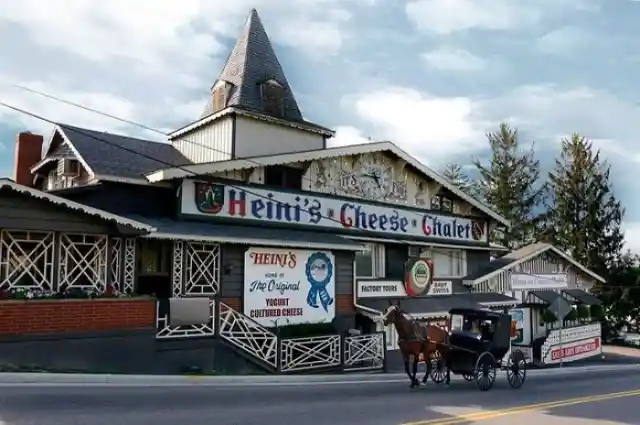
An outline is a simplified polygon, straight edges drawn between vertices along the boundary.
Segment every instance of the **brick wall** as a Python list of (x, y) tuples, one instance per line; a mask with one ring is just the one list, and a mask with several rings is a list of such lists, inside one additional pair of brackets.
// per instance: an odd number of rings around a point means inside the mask
[(348, 294), (341, 294), (343, 295), (338, 294), (335, 298), (336, 306), (336, 313), (350, 314), (356, 312), (353, 304), (353, 299), (352, 295)]
[(40, 300), (20, 301), (14, 300), (0, 301), (0, 335), (15, 335), (97, 331), (141, 329), (155, 327), (156, 313), (156, 301), (152, 299), (99, 299), (97, 300)]

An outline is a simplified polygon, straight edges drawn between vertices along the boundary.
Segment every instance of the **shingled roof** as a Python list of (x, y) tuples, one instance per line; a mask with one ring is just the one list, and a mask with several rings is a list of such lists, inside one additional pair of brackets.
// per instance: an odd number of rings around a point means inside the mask
[[(104, 176), (103, 181), (111, 177), (141, 179), (145, 173), (170, 164), (177, 166), (192, 164), (179, 151), (170, 144), (152, 141), (99, 131), (81, 128), (65, 124), (59, 124), (55, 130), (62, 133), (68, 144), (72, 146), (81, 158), (99, 179)], [(69, 146), (64, 149), (65, 153), (70, 151)], [(58, 154), (58, 148), (50, 154)]]

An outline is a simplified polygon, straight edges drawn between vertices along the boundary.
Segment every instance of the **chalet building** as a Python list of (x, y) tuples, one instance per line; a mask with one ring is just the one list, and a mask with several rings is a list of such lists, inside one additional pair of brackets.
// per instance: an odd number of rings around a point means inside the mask
[[(0, 301), (0, 363), (25, 363), (58, 369), (89, 368), (112, 372), (163, 373), (191, 369), (258, 370), (276, 372), (363, 368), (382, 369), (387, 349), (396, 349), (393, 328), (383, 329), (378, 318), (389, 302), (400, 301), (405, 310), (424, 320), (441, 321), (453, 307), (510, 308), (527, 300), (514, 294), (513, 271), (503, 273), (494, 267), (504, 261), (490, 261), (491, 252), (507, 250), (490, 244), (488, 236), (494, 229), (509, 225), (507, 220), (390, 142), (329, 148), (334, 131), (305, 119), (256, 11), (252, 11), (211, 93), (200, 118), (170, 134), (168, 143), (159, 143), (58, 123), (49, 138), (25, 132), (17, 137), (14, 181), (4, 181), (0, 190), (0, 286), (4, 301)], [(563, 256), (567, 268), (585, 278), (594, 277)], [(521, 261), (524, 272), (538, 272)]]

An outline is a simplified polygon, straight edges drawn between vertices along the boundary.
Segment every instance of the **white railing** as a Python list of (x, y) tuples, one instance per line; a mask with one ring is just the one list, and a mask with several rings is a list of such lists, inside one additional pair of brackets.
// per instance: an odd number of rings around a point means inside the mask
[(314, 369), (335, 367), (341, 365), (341, 339), (339, 335), (323, 336), (286, 339), (281, 340), (281, 366), (280, 371), (287, 372), (300, 371)]
[(346, 337), (344, 341), (344, 366), (345, 370), (355, 370), (380, 369), (384, 367), (384, 362), (386, 350), (383, 333), (362, 335)]
[(169, 326), (169, 314), (161, 314), (160, 302), (157, 303), (157, 310), (156, 321), (157, 329), (156, 338), (159, 339), (182, 338), (187, 338), (213, 336), (215, 335), (215, 302), (212, 298), (210, 301), (210, 320), (208, 323), (196, 325), (176, 326)]
[(274, 333), (248, 317), (230, 307), (224, 303), (219, 302), (219, 327), (218, 332), (220, 337), (225, 340), (256, 358), (275, 368), (278, 366), (277, 355), (278, 351), (278, 338)]

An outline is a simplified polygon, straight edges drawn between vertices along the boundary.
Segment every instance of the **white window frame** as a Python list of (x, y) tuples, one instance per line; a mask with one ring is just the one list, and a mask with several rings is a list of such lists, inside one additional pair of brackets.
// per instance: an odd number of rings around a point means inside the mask
[(455, 255), (459, 255), (460, 269), (459, 275), (454, 274), (452, 275), (440, 275), (436, 274), (435, 263), (434, 266), (434, 278), (439, 279), (458, 279), (467, 275), (467, 251), (463, 249), (451, 249), (429, 246), (427, 247), (420, 247), (420, 258), (431, 259), (429, 260), (435, 261), (434, 253), (437, 252), (446, 255), (451, 258)]
[(372, 276), (362, 276), (357, 274), (357, 261), (354, 261), (354, 274), (356, 275), (356, 279), (369, 279), (384, 278), (386, 275), (385, 246), (383, 244), (366, 243), (365, 245), (371, 253), (372, 267)]

